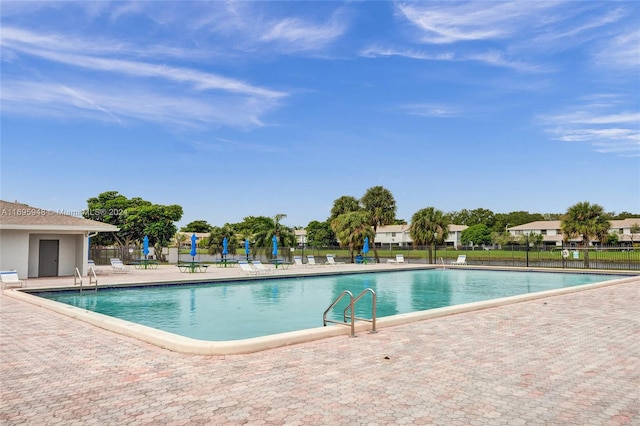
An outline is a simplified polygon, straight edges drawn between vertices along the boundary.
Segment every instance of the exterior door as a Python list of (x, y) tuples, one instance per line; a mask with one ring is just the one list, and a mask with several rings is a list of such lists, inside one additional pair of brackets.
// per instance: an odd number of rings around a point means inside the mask
[(39, 258), (38, 277), (49, 277), (58, 276), (58, 267), (59, 245), (59, 240), (39, 240)]

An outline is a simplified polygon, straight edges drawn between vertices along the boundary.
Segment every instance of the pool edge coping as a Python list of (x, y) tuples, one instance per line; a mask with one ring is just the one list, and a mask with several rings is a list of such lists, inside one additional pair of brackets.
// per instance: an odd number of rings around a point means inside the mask
[[(240, 340), (224, 341), (208, 341), (190, 338), (69, 305), (39, 297), (17, 289), (3, 290), (4, 295), (14, 298), (93, 325), (97, 327), (179, 353), (197, 355), (240, 355), (349, 334), (351, 328), (338, 325), (333, 325)], [(596, 283), (587, 284), (470, 303), (384, 317), (376, 320), (377, 329), (395, 326), (447, 316), (567, 294), (634, 282), (638, 280), (638, 275), (631, 276), (626, 276)], [(357, 332), (369, 331), (371, 327), (370, 323), (361, 321), (354, 324)]]

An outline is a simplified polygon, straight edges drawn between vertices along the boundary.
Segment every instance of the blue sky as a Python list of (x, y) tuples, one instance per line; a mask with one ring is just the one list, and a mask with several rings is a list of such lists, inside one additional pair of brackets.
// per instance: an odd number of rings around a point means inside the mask
[(181, 225), (200, 218), (214, 225), (238, 222), (245, 216), (286, 214), (285, 225), (299, 226), (328, 217), (334, 200), (345, 194), (360, 198), (370, 186), (382, 185), (392, 192), (398, 205), (397, 217), (409, 220), (418, 209), (433, 206), (445, 212), (484, 208), (500, 213), (522, 210), (539, 213), (561, 213), (580, 200), (600, 204), (608, 211), (640, 211), (640, 3), (623, 1), (324, 2), (1, 2), (1, 198), (53, 210), (83, 210), (87, 199), (109, 190), (161, 204), (181, 204), (185, 210)]

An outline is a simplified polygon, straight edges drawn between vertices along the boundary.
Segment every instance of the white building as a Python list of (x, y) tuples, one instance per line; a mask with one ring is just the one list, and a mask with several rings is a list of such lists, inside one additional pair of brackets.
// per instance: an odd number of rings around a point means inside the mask
[[(507, 228), (508, 232), (515, 237), (526, 236), (534, 233), (543, 236), (543, 244), (557, 246), (562, 246), (564, 237), (561, 227), (561, 221), (557, 220), (555, 221), (536, 221), (525, 224)], [(614, 233), (618, 235), (618, 239), (621, 244), (630, 244), (633, 242), (640, 243), (640, 233), (632, 234), (631, 230), (634, 225), (640, 226), (640, 218), (631, 218), (622, 220), (611, 220), (609, 233)], [(581, 238), (575, 238), (568, 241), (571, 243), (577, 243), (581, 242)]]
[(306, 246), (307, 244), (307, 234), (306, 230), (302, 229), (294, 229), (294, 235), (296, 239), (296, 242), (298, 247)]
[(114, 232), (120, 229), (108, 224), (79, 217), (81, 212), (76, 215), (65, 212), (48, 211), (24, 204), (0, 201), (0, 270), (16, 270), (21, 279), (54, 276), (74, 276), (76, 266), (82, 275), (86, 275), (88, 268), (88, 256), (89, 238), (99, 232)]
[[(413, 245), (413, 241), (410, 235), (410, 225), (390, 225), (379, 227), (376, 232), (375, 241), (376, 246), (384, 248), (389, 247), (391, 248), (396, 247), (410, 247)], [(461, 225), (448, 225), (449, 233), (448, 237), (444, 242), (446, 246), (459, 247), (461, 244), (461, 233), (469, 226)]]

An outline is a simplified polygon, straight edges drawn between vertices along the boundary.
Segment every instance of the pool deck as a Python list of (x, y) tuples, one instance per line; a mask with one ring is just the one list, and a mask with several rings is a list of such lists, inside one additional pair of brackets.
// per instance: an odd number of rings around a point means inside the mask
[[(195, 424), (305, 425), (402, 424), (485, 425), (640, 425), (640, 277), (615, 285), (384, 328), (377, 334), (360, 332), (356, 338), (340, 336), (243, 355), (208, 356), (180, 354), (87, 324), (3, 294), (0, 298), (0, 424), (57, 425), (109, 424), (170, 425)], [(238, 268), (216, 268), (203, 274), (182, 274), (174, 266), (98, 277), (100, 284), (190, 279), (246, 277)], [(380, 265), (289, 268), (270, 275), (323, 273), (332, 270), (382, 270), (401, 266)], [(28, 288), (72, 285), (73, 277), (28, 280)]]

